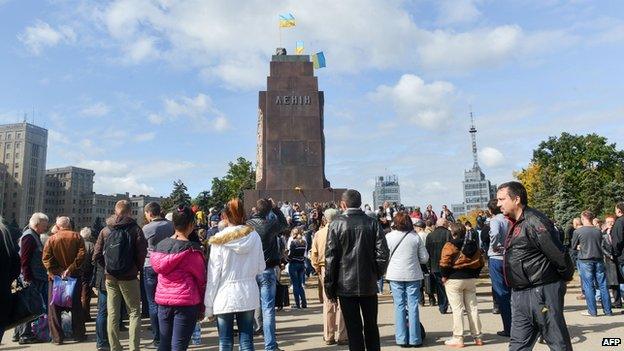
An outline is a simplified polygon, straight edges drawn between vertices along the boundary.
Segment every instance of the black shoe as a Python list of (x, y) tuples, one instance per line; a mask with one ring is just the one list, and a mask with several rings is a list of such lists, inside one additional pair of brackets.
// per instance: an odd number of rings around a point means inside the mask
[(615, 308), (621, 309), (622, 308), (622, 304), (621, 303), (619, 304), (613, 304), (612, 307)]
[(398, 346), (400, 346), (402, 348), (410, 348), (410, 345), (408, 344), (398, 344)]
[(18, 342), (20, 345), (31, 344), (40, 343), (41, 341), (35, 337), (33, 336), (31, 337), (21, 337)]
[(410, 347), (415, 348), (419, 348), (423, 346), (423, 343), (415, 345), (411, 345)]
[(492, 310), (492, 313), (495, 314), (500, 314), (500, 311), (498, 307), (494, 307)]
[(510, 337), (510, 333), (503, 331), (499, 331), (496, 333), (498, 336), (505, 337)]

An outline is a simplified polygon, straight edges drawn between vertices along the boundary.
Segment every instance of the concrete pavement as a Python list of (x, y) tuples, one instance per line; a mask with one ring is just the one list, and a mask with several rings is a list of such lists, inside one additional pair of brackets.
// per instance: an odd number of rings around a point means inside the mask
[[(344, 346), (325, 346), (322, 337), (322, 306), (318, 300), (314, 279), (312, 278), (306, 291), (310, 307), (304, 310), (293, 310), (286, 308), (277, 314), (279, 347), (287, 351), (304, 350), (346, 350)], [(566, 309), (565, 316), (575, 350), (585, 351), (600, 350), (618, 350), (624, 347), (601, 347), (603, 338), (624, 336), (624, 317), (619, 309), (613, 311), (618, 314), (613, 317), (600, 316), (593, 318), (582, 316), (581, 311), (585, 310), (585, 302), (575, 300), (580, 291), (578, 277), (569, 286), (565, 301)], [(470, 337), (466, 337), (466, 347), (487, 351), (502, 351), (507, 349), (509, 340), (497, 336), (496, 332), (502, 329), (500, 316), (491, 314), (492, 301), (490, 294), (489, 279), (480, 279), (478, 286), (479, 309), (483, 328), (485, 345), (481, 347), (474, 346)], [(422, 350), (451, 350), (442, 342), (451, 335), (452, 315), (440, 315), (435, 307), (420, 307), (420, 319), (426, 329), (427, 335)], [(50, 344), (39, 344), (23, 346), (11, 342), (12, 330), (6, 333), (0, 350), (30, 350), (61, 351), (95, 350), (94, 323), (87, 323), (88, 342), (78, 343), (68, 342), (61, 347)], [(380, 295), (379, 324), (383, 350), (399, 350), (394, 341), (394, 317), (391, 295)], [(204, 325), (202, 327), (202, 345), (189, 348), (193, 350), (218, 350), (218, 337), (215, 325)], [(147, 329), (150, 321), (143, 319), (142, 348), (149, 343), (150, 335)], [(263, 350), (262, 337), (256, 337), (256, 350)], [(122, 344), (127, 351), (127, 333), (125, 331), (122, 335)], [(548, 350), (547, 346), (537, 344), (534, 350)]]

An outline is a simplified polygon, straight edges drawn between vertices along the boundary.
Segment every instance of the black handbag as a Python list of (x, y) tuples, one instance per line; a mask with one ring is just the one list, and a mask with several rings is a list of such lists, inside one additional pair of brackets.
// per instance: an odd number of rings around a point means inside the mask
[(8, 320), (9, 321), (5, 326), (5, 331), (19, 325), (35, 319), (46, 312), (45, 303), (40, 293), (31, 285), (24, 287), (18, 278), (18, 288), (12, 295), (12, 308)]

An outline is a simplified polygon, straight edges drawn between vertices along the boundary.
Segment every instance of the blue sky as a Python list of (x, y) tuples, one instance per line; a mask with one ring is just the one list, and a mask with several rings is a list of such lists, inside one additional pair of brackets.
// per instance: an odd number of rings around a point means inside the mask
[(290, 11), (297, 18), (297, 27), (282, 31), (282, 44), (293, 52), (296, 40), (304, 40), (307, 53), (324, 50), (328, 67), (317, 71), (320, 87), (325, 93), (326, 174), (333, 186), (358, 188), (370, 203), (375, 175), (398, 174), (404, 203), (437, 206), (460, 201), (463, 170), (471, 166), (468, 111), (471, 105), (477, 119), (480, 164), (493, 183), (511, 179), (513, 172), (526, 166), (538, 142), (564, 131), (575, 133), (597, 132), (622, 147), (624, 140), (623, 114), (624, 3), (619, 1), (493, 0), (447, 0), (235, 1), (129, 0), (107, 1), (48, 1), (0, 0), (0, 122), (15, 122), (35, 110), (35, 123), (49, 129), (48, 168), (70, 165), (82, 166), (96, 170), (96, 192), (168, 195), (172, 180), (180, 178), (188, 185), (192, 196), (209, 187), (212, 177), (224, 175), (228, 162), (240, 156), (255, 160), (258, 90), (264, 90), (270, 57), (278, 45), (277, 14)]

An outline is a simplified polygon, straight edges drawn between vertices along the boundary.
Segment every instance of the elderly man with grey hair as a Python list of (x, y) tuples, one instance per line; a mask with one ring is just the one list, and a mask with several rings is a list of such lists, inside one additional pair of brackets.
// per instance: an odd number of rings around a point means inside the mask
[[(324, 340), (327, 345), (330, 345), (338, 343), (345, 346), (348, 342), (344, 320), (338, 303), (332, 301), (327, 297), (323, 288), (323, 302), (324, 330)], [(319, 275), (320, 283), (321, 288), (325, 277), (325, 251), (329, 224), (341, 213), (336, 209), (330, 209), (324, 210), (323, 217), (323, 221), (325, 224), (314, 236), (311, 252), (311, 262), (313, 267)], [(336, 330), (338, 333), (338, 339), (336, 340), (335, 336)]]
[[(48, 276), (52, 279), (57, 275), (65, 279), (70, 277), (76, 279), (76, 284), (72, 296), (72, 304), (71, 311), (72, 319), (73, 339), (78, 342), (86, 340), (85, 329), (85, 316), (81, 302), (82, 273), (82, 269), (85, 258), (85, 244), (83, 239), (78, 233), (71, 230), (72, 225), (69, 217), (61, 216), (56, 218), (57, 233), (50, 238), (44, 248), (43, 257), (43, 262), (48, 272)], [(49, 304), (48, 319), (53, 343), (59, 345), (64, 342), (64, 335), (61, 323), (61, 313), (63, 309), (53, 304), (51, 299), (52, 293), (52, 284), (49, 285)]]
[[(21, 268), (21, 278), (25, 285), (33, 285), (37, 291), (41, 294), (43, 301), (47, 301), (48, 297), (48, 276), (42, 260), (44, 246), (39, 236), (48, 230), (48, 217), (42, 213), (34, 213), (30, 218), (28, 227), (23, 233), (18, 242)], [(27, 344), (40, 342), (31, 331), (30, 321), (16, 327), (13, 337), (13, 341), (19, 341), (20, 344)]]

